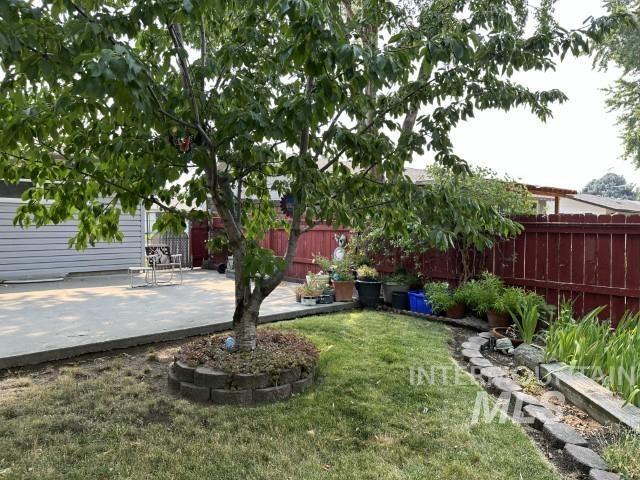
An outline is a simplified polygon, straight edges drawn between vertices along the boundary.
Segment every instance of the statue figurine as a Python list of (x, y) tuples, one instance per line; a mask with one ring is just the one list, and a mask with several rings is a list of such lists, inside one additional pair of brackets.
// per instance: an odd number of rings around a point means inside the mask
[(344, 259), (346, 254), (345, 246), (347, 242), (347, 237), (343, 234), (335, 234), (334, 237), (338, 245), (335, 249), (333, 253), (333, 260), (340, 261)]

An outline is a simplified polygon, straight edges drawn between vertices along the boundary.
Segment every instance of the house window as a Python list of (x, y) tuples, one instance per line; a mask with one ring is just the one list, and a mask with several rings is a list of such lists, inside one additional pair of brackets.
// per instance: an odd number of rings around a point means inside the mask
[(22, 195), (26, 190), (32, 186), (32, 183), (29, 181), (21, 181), (17, 184), (10, 184), (3, 182), (5, 181), (0, 180), (0, 198), (20, 199)]

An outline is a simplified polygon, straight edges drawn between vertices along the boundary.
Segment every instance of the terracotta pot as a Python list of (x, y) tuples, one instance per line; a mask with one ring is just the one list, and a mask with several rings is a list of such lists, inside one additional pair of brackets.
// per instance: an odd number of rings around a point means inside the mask
[(496, 338), (498, 339), (503, 338), (508, 338), (512, 343), (514, 347), (516, 347), (522, 344), (524, 340), (517, 338), (519, 339), (515, 339), (505, 334), (508, 327), (496, 327), (491, 330), (492, 335)]
[(497, 312), (493, 310), (487, 310), (487, 318), (490, 328), (504, 328), (509, 327), (512, 323), (511, 316), (507, 313), (503, 313)]
[(465, 313), (465, 305), (463, 304), (458, 303), (446, 310), (446, 316), (450, 318), (457, 319), (463, 318)]
[(350, 281), (337, 281), (333, 280), (333, 285), (335, 292), (335, 302), (341, 302), (352, 301), (353, 295), (354, 282), (349, 280)]

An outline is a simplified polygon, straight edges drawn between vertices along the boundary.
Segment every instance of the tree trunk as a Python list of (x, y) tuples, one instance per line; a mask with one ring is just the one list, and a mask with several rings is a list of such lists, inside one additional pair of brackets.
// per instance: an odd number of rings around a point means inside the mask
[(234, 331), (237, 347), (239, 351), (251, 351), (256, 348), (257, 340), (258, 309), (245, 308), (242, 304), (237, 304), (235, 310), (233, 319)]
[(246, 252), (243, 241), (239, 247), (233, 250), (234, 259), (235, 281), (235, 297), (236, 303), (233, 318), (233, 327), (237, 346), (240, 351), (250, 351), (256, 348), (256, 331), (260, 306), (262, 299), (258, 291), (252, 291), (250, 279), (245, 275), (244, 268), (244, 264)]

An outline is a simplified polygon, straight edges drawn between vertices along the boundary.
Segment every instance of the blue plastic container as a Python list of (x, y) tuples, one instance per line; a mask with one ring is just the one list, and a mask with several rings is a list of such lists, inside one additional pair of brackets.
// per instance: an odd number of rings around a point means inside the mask
[(431, 304), (425, 298), (424, 292), (420, 291), (410, 291), (409, 294), (410, 311), (414, 312), (427, 314), (431, 314), (433, 313)]

